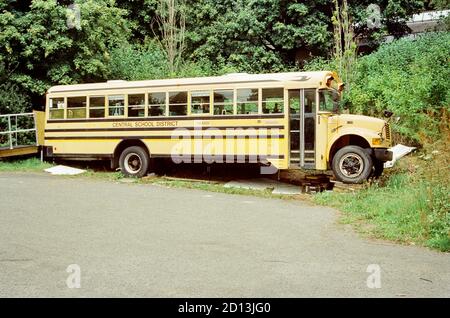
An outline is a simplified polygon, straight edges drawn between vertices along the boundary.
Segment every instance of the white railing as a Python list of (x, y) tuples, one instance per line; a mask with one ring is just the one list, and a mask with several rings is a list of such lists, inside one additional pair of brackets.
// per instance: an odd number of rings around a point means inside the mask
[[(22, 133), (35, 132), (35, 142), (34, 146), (38, 144), (38, 137), (36, 125), (36, 119), (33, 113), (22, 113), (20, 114), (12, 114), (0, 115), (0, 125), (7, 123), (7, 130), (5, 130), (6, 127), (0, 127), (0, 137), (7, 135), (8, 137), (8, 142), (7, 144), (10, 149), (14, 149), (14, 147), (25, 146), (33, 146), (29, 144), (19, 144), (18, 135)], [(24, 118), (32, 118), (32, 120), (26, 121), (26, 125), (31, 126), (34, 128), (19, 127), (19, 121)]]

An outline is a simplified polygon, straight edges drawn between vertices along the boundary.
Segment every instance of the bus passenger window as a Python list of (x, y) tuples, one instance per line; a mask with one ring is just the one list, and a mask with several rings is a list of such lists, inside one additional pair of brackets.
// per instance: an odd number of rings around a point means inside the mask
[(105, 96), (92, 96), (90, 97), (89, 116), (91, 118), (101, 118), (105, 117)]
[(165, 116), (166, 114), (166, 93), (164, 92), (158, 93), (160, 92), (156, 93), (149, 93), (149, 106), (148, 115), (152, 117)]
[(214, 92), (214, 115), (233, 115), (234, 113), (234, 91), (232, 90), (217, 90), (215, 91)]
[(169, 115), (172, 116), (182, 116), (187, 115), (187, 92), (172, 92), (170, 93), (169, 94)]
[(283, 113), (284, 111), (284, 89), (282, 88), (271, 88), (269, 89), (262, 89), (262, 109), (264, 114), (268, 114)]
[(70, 119), (75, 119), (86, 118), (86, 110), (87, 98), (85, 97), (68, 97), (67, 100), (67, 118)]
[(125, 102), (124, 95), (117, 95), (113, 96), (108, 96), (109, 104), (109, 116), (124, 116), (124, 108)]
[(259, 98), (258, 89), (238, 89), (237, 92), (237, 113), (240, 114), (257, 114), (258, 112), (258, 102)]
[(137, 94), (135, 95), (128, 95), (128, 117), (144, 117), (145, 115), (145, 95), (143, 94)]
[(64, 119), (64, 110), (65, 106), (64, 102), (64, 98), (52, 98), (54, 99), (50, 99), (50, 103), (49, 118), (52, 119)]
[(210, 112), (210, 92), (208, 91), (198, 91), (196, 92), (191, 92), (191, 114), (209, 114)]

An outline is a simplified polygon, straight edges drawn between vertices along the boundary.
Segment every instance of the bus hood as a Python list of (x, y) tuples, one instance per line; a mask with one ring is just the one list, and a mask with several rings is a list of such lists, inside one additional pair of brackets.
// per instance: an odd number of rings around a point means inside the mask
[(338, 127), (346, 127), (351, 126), (355, 128), (361, 128), (374, 131), (376, 134), (381, 133), (386, 123), (387, 122), (383, 120), (378, 118), (368, 116), (348, 114), (336, 115)]

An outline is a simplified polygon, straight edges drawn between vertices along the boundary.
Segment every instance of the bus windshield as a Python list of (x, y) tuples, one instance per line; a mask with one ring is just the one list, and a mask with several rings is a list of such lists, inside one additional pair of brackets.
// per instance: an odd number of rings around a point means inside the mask
[(323, 89), (319, 91), (319, 100), (320, 102), (319, 107), (320, 111), (331, 112), (335, 113), (339, 112), (340, 104), (341, 97), (339, 92), (335, 89)]

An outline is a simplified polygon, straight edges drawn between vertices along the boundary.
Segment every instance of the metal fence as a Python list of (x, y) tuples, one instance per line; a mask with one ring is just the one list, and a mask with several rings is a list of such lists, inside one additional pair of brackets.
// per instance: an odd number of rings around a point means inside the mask
[(33, 113), (23, 113), (19, 114), (14, 114), (0, 115), (0, 148), (6, 148), (13, 149), (17, 147), (26, 146), (33, 146), (38, 144), (38, 137), (36, 125), (36, 119)]

